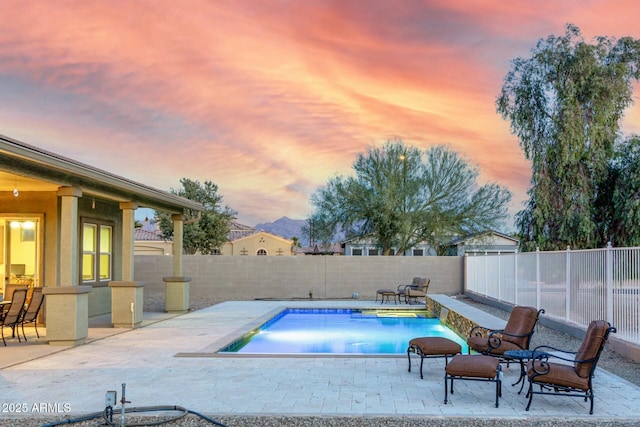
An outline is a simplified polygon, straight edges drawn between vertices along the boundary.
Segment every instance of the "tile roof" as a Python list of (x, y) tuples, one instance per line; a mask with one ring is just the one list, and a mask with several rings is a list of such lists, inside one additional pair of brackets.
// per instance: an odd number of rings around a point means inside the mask
[(171, 241), (171, 239), (163, 239), (160, 231), (158, 230), (153, 231), (145, 230), (137, 227), (134, 231), (134, 237), (135, 241)]
[(257, 230), (255, 228), (241, 224), (235, 221), (230, 221), (230, 231), (228, 235), (228, 241), (234, 241), (257, 233)]

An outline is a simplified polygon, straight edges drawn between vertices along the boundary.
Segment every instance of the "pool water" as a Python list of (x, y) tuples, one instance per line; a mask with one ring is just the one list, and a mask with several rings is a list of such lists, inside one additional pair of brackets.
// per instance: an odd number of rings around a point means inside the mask
[(339, 355), (362, 354), (379, 354), (389, 355), (406, 354), (409, 341), (413, 338), (425, 336), (444, 337), (460, 343), (464, 354), (467, 350), (466, 342), (454, 332), (440, 323), (439, 319), (428, 317), (425, 310), (407, 311), (388, 310), (384, 311), (372, 310), (328, 309), (287, 309), (266, 322), (262, 326), (222, 349), (219, 353), (262, 354), (330, 354)]

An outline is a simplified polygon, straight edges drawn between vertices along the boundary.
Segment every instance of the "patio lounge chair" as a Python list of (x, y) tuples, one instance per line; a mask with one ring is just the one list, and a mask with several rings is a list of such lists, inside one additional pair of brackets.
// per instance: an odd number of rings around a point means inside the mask
[(37, 337), (40, 338), (37, 328), (37, 318), (44, 300), (43, 289), (40, 287), (36, 287), (32, 289), (31, 299), (27, 307), (23, 312), (22, 317), (19, 322), (21, 326), (23, 336), (26, 342), (27, 340), (26, 335), (24, 329), (24, 325), (28, 323), (33, 323)]
[(422, 282), (418, 288), (407, 288), (405, 295), (405, 302), (411, 305), (412, 301), (418, 303), (418, 298), (422, 298), (426, 297), (427, 291), (430, 283), (430, 279), (422, 278)]
[(504, 352), (510, 350), (528, 350), (535, 326), (539, 319), (540, 314), (544, 312), (543, 308), (537, 311), (534, 307), (520, 306), (515, 306), (512, 311), (504, 329), (500, 330), (493, 330), (480, 326), (476, 326), (471, 329), (467, 342), (469, 346), (469, 353), (474, 350), (482, 354), (498, 357), (502, 361), (508, 362), (512, 360), (504, 356)]
[[(570, 352), (547, 346), (539, 346), (534, 349), (535, 358), (528, 362), (527, 373), (529, 384), (528, 396), (529, 400), (526, 408), (528, 412), (534, 394), (541, 394), (561, 396), (583, 397), (585, 401), (590, 399), (590, 414), (593, 414), (594, 394), (592, 381), (598, 360), (610, 333), (616, 333), (616, 328), (603, 320), (598, 320), (590, 323), (583, 341), (577, 352)], [(548, 362), (552, 358), (572, 362), (572, 364)], [(539, 391), (534, 391), (534, 384), (541, 386)]]
[(398, 299), (402, 300), (403, 299), (407, 302), (406, 294), (409, 289), (416, 289), (416, 290), (420, 289), (423, 284), (427, 279), (420, 277), (413, 277), (411, 284), (407, 285), (399, 285), (396, 292)]
[[(23, 312), (27, 294), (27, 288), (17, 288), (13, 293), (11, 303), (0, 320), (0, 329), (4, 346), (6, 346), (6, 341), (4, 335), (4, 327), (10, 327), (15, 335), (15, 328), (19, 325)], [(20, 337), (18, 332), (19, 343), (21, 342)]]

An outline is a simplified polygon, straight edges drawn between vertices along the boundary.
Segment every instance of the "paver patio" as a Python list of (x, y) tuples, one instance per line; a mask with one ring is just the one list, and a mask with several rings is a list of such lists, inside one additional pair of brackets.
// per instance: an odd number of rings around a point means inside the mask
[[(212, 354), (222, 344), (254, 326), (279, 307), (378, 308), (372, 301), (242, 301), (223, 303), (187, 314), (166, 318), (136, 330), (91, 329), (92, 342), (73, 348), (42, 346), (40, 358), (28, 361), (25, 350), (12, 342), (0, 350), (0, 380), (2, 409), (9, 404), (26, 404), (28, 416), (33, 416), (31, 409), (42, 403), (61, 410), (47, 413), (61, 417), (85, 414), (103, 410), (106, 390), (117, 390), (119, 399), (122, 383), (126, 384), (126, 396), (132, 406), (179, 405), (210, 416), (245, 415), (402, 416), (448, 417), (485, 416), (489, 418), (524, 419), (560, 418), (564, 419), (640, 421), (637, 405), (640, 400), (640, 388), (600, 368), (596, 371), (594, 415), (588, 415), (588, 404), (579, 398), (535, 396), (531, 411), (525, 411), (526, 398), (510, 385), (519, 377), (519, 365), (513, 364), (504, 370), (503, 391), (499, 409), (494, 407), (491, 384), (458, 381), (448, 404), (444, 405), (444, 361), (439, 359), (425, 360), (423, 381), (418, 371), (408, 372), (406, 356), (390, 357), (218, 357)], [(7, 410), (0, 414), (0, 420), (25, 415)], [(26, 361), (7, 367), (9, 360), (18, 361)], [(183, 357), (196, 354), (213, 357)]]

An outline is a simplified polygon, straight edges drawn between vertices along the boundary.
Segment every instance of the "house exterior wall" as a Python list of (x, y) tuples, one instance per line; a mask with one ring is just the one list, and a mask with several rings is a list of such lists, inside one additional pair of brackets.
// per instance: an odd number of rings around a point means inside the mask
[[(212, 303), (231, 300), (250, 300), (262, 298), (308, 298), (310, 290), (315, 298), (351, 298), (356, 292), (359, 299), (375, 300), (376, 290), (382, 288), (396, 288), (400, 285), (409, 284), (414, 276), (431, 278), (429, 293), (455, 295), (463, 291), (463, 257), (345, 257), (323, 256), (288, 257), (253, 257), (186, 255), (183, 259), (185, 276), (191, 277), (190, 288), (191, 298), (203, 298)], [(135, 256), (135, 280), (145, 282), (145, 299), (164, 298), (165, 287), (163, 277), (171, 275), (172, 262), (169, 256)]]
[[(0, 213), (5, 214), (40, 216), (42, 220), (42, 234), (43, 238), (38, 286), (77, 286), (83, 283), (60, 283), (58, 270), (60, 251), (58, 245), (60, 206), (59, 199), (56, 192), (34, 192), (22, 191), (17, 199), (11, 192), (0, 192)], [(121, 241), (122, 227), (122, 216), (118, 206), (115, 202), (98, 201), (95, 210), (93, 206), (93, 200), (79, 198), (78, 211), (79, 218), (93, 219), (110, 222), (113, 226), (113, 257), (112, 261), (113, 269), (112, 275), (114, 280), (121, 280), (122, 273), (120, 260), (122, 255), (122, 245)], [(111, 296), (106, 283), (94, 287), (94, 291), (89, 294), (89, 317), (109, 313), (111, 309)], [(81, 237), (81, 228), (77, 233)]]
[(22, 191), (17, 199), (11, 192), (0, 192), (0, 213), (5, 214), (11, 214), (41, 216), (42, 220), (42, 225), (43, 249), (41, 254), (38, 286), (57, 286), (58, 281), (57, 274), (58, 257), (57, 244), (58, 229), (57, 225), (58, 221), (58, 203), (57, 194), (52, 192), (30, 192)]
[(280, 238), (269, 233), (259, 232), (249, 236), (226, 243), (222, 246), (221, 255), (236, 255), (256, 256), (259, 250), (262, 249), (266, 251), (268, 256), (292, 256), (292, 242), (288, 240)]
[[(95, 209), (94, 206), (94, 199), (90, 198), (80, 198), (78, 204), (79, 226), (78, 235), (82, 236), (82, 220), (90, 221), (94, 220), (108, 223), (113, 226), (112, 271), (112, 281), (117, 281), (122, 280), (122, 213), (117, 202), (99, 200), (95, 200)], [(93, 290), (88, 295), (89, 313), (89, 317), (111, 313), (111, 292), (107, 281), (99, 284), (92, 284)], [(82, 251), (81, 244), (78, 251)], [(79, 283), (84, 285), (87, 283)]]
[[(344, 249), (344, 256), (381, 256), (380, 250), (371, 240), (366, 242), (345, 242)], [(430, 245), (423, 243), (407, 250), (405, 254), (407, 256), (435, 256), (437, 255), (434, 249)], [(357, 255), (355, 251), (360, 251)], [(422, 255), (418, 255), (417, 253), (422, 253)]]
[(519, 243), (516, 239), (510, 239), (495, 234), (492, 234), (481, 237), (468, 239), (462, 242), (457, 245), (457, 254), (463, 257), (465, 253), (474, 252), (489, 252), (493, 253), (502, 252), (514, 252), (518, 249)]
[(134, 241), (134, 251), (135, 255), (173, 255), (173, 246), (172, 242), (156, 241)]

